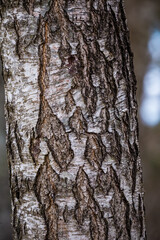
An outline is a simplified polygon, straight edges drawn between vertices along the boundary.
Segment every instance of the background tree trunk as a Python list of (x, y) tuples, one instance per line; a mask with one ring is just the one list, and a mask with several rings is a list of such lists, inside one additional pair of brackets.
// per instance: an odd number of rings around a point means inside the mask
[(0, 36), (6, 99), (7, 144), (10, 173), (10, 186), (11, 186), (14, 239), (43, 239), (54, 240), (78, 239), (82, 240), (129, 239), (146, 239), (145, 230), (141, 165), (139, 154), (137, 118), (137, 106), (135, 98), (136, 82), (133, 70), (132, 54), (130, 49), (128, 33), (122, 2), (118, 0), (83, 0), (79, 1), (69, 0), (39, 1), (33, 0), (5, 1), (1, 0), (1, 31)]

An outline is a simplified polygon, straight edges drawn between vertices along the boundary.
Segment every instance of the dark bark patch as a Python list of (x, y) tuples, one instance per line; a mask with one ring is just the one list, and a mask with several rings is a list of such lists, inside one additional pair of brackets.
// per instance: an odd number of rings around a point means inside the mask
[(75, 106), (75, 102), (72, 94), (71, 91), (68, 91), (65, 97), (65, 109), (68, 114), (71, 110), (72, 112), (73, 107)]
[(131, 239), (131, 226), (132, 224), (131, 219), (133, 219), (131, 216), (131, 210), (132, 208), (126, 198), (123, 191), (120, 186), (120, 181), (115, 170), (111, 167), (110, 169), (110, 173), (109, 173), (112, 180), (111, 186), (112, 186), (114, 194), (111, 203), (111, 210), (113, 215), (113, 219), (116, 230), (117, 238), (121, 236), (121, 239)]
[(93, 133), (89, 133), (91, 134), (88, 134), (88, 138), (87, 139), (85, 151), (84, 155), (85, 157), (88, 161), (90, 165), (97, 169), (101, 168), (102, 163), (104, 159), (106, 151), (105, 150), (105, 146), (103, 144), (101, 139), (99, 135)]
[(20, 60), (21, 58), (21, 52), (22, 48), (21, 50), (20, 36), (20, 29), (18, 21), (16, 17), (14, 19), (14, 28), (17, 36), (16, 45), (16, 52), (19, 58)]
[(108, 130), (109, 122), (108, 122), (110, 118), (110, 116), (107, 108), (102, 108), (100, 113), (101, 123), (101, 131), (102, 133), (106, 133)]
[(140, 194), (139, 193), (138, 204), (138, 211), (139, 215), (140, 229), (140, 237), (144, 236), (143, 235), (143, 228), (144, 230), (143, 221), (143, 207), (142, 206), (143, 202), (142, 202)]
[(47, 228), (46, 240), (58, 240), (58, 207), (55, 202), (55, 200), (57, 192), (57, 185), (59, 181), (59, 177), (57, 173), (54, 171), (50, 165), (50, 163), (48, 155), (46, 155), (45, 158), (44, 162), (40, 167), (37, 173), (34, 186), (35, 193), (38, 200), (40, 204), (41, 210), (45, 220)]
[(20, 215), (17, 219), (18, 210), (17, 212), (17, 207), (15, 204), (13, 212), (13, 230), (14, 230), (13, 232), (16, 237), (16, 239), (22, 240), (24, 235), (23, 230), (23, 224), (20, 218)]
[(76, 135), (79, 139), (81, 135), (81, 134), (85, 134), (87, 131), (87, 123), (86, 119), (85, 119), (81, 109), (80, 107), (77, 107), (73, 114), (70, 118), (69, 121), (69, 125), (72, 130)]
[(16, 142), (18, 150), (18, 152), (21, 162), (24, 162), (24, 157), (22, 149), (23, 149), (24, 143), (23, 139), (20, 134), (17, 122), (16, 122), (14, 131), (15, 135)]
[(137, 147), (137, 144), (135, 142), (131, 145), (129, 141), (128, 144), (130, 153), (129, 154), (130, 158), (133, 163), (132, 164), (132, 173), (131, 171), (132, 179), (132, 194), (134, 194), (136, 186), (137, 169), (137, 161), (139, 153), (139, 151)]
[(103, 170), (99, 170), (97, 175), (97, 179), (96, 180), (97, 186), (95, 190), (97, 194), (100, 192), (104, 194), (102, 195), (108, 195), (108, 194), (111, 189), (111, 184), (112, 180), (110, 175), (107, 170), (106, 174), (105, 172), (104, 174)]
[(23, 0), (23, 5), (25, 9), (28, 13), (28, 14), (32, 14), (32, 13), (34, 9), (34, 4), (35, 0)]
[(40, 138), (36, 137), (35, 138), (35, 133), (33, 129), (33, 136), (31, 136), (30, 141), (30, 145), (29, 150), (32, 157), (33, 161), (35, 165), (38, 163), (38, 158), (41, 151), (40, 148)]
[(7, 145), (6, 143), (7, 147), (7, 149), (10, 159), (11, 157), (12, 162), (16, 161), (15, 160), (15, 154), (12, 140), (11, 127), (12, 129), (11, 124), (9, 124), (8, 128), (8, 132)]
[(89, 45), (85, 36), (82, 32), (79, 32), (78, 35), (79, 45), (78, 43), (77, 49), (77, 53), (79, 65), (80, 70), (79, 75), (80, 82), (82, 95), (83, 97), (89, 113), (91, 116), (96, 110), (97, 98), (97, 94), (96, 89), (93, 85), (91, 75), (92, 71), (93, 72), (92, 68), (92, 64), (86, 59), (91, 59), (91, 54), (90, 50)]
[(68, 222), (68, 206), (66, 204), (63, 212), (63, 216), (64, 222)]
[(71, 145), (68, 134), (66, 132), (63, 124), (58, 118), (56, 115), (54, 115), (51, 109), (46, 100), (45, 100), (41, 103), (40, 110), (40, 114), (37, 126), (37, 134), (38, 132), (40, 138), (43, 138), (46, 142), (50, 151), (51, 151), (53, 158), (62, 169), (66, 169), (69, 164), (73, 158), (74, 156), (73, 149), (72, 151)]
[(81, 166), (78, 171), (75, 184), (73, 188), (73, 192), (77, 203), (75, 209), (75, 216), (79, 225), (83, 226), (84, 223), (85, 225), (85, 220), (87, 216), (89, 216), (90, 222), (89, 227), (89, 231), (91, 239), (95, 240), (106, 240), (108, 235), (107, 234), (107, 222), (105, 218), (104, 218), (99, 206), (94, 197), (94, 192), (89, 182), (89, 178)]

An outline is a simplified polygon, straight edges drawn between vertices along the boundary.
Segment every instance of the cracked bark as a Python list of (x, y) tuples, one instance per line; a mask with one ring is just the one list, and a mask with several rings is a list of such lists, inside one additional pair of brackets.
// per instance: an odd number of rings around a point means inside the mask
[(129, 36), (122, 1), (118, 0), (71, 0), (63, 0), (45, 1), (41, 0), (13, 1), (0, 1), (1, 31), (0, 35), (1, 53), (5, 86), (5, 100), (7, 144), (12, 202), (13, 239), (42, 239), (54, 240), (79, 239), (83, 240), (146, 239), (143, 199), (142, 172), (139, 154), (137, 115), (137, 104), (135, 98), (136, 82), (133, 70), (133, 58), (129, 42)]

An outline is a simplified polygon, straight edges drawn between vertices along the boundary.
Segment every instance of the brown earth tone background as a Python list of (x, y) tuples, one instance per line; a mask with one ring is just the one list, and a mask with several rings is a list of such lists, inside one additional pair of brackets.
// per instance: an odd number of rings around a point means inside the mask
[[(160, 240), (160, 203), (159, 205), (160, 199), (160, 124), (154, 127), (145, 126), (139, 115), (140, 142), (141, 157), (143, 165), (144, 177), (145, 198), (146, 216), (147, 234), (149, 240)], [(135, 71), (137, 79), (137, 97), (140, 109), (142, 99), (143, 87), (143, 81), (144, 75), (151, 60), (147, 49), (148, 41), (153, 29), (160, 29), (160, 2), (157, 0), (129, 0), (125, 1), (128, 24), (130, 31), (131, 46), (134, 54), (134, 61)]]

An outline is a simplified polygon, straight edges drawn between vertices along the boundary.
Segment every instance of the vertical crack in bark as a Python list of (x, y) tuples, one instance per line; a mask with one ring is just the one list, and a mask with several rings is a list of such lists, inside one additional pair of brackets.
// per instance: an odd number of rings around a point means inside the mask
[(80, 138), (81, 134), (85, 134), (87, 130), (87, 122), (84, 117), (82, 111), (80, 107), (77, 107), (73, 114), (70, 118), (69, 121), (69, 125), (72, 130), (76, 135), (80, 140)]
[(23, 0), (23, 5), (26, 10), (29, 14), (32, 14), (33, 13), (35, 0)]
[(102, 133), (106, 133), (108, 131), (109, 121), (110, 117), (109, 112), (107, 108), (107, 107), (103, 108), (102, 108), (100, 113), (101, 121), (101, 131)]
[(73, 158), (74, 156), (73, 150), (71, 148), (71, 144), (67, 133), (66, 133), (63, 125), (57, 117), (58, 116), (54, 115), (46, 100), (42, 100), (45, 102), (41, 103), (40, 115), (39, 120), (37, 126), (37, 132), (39, 135), (39, 137), (45, 140), (47, 144), (49, 149), (51, 152), (54, 159), (60, 167), (61, 168), (65, 170)]
[[(119, 179), (115, 170), (111, 167), (111, 169), (110, 167), (106, 173), (104, 173), (101, 169), (99, 172), (97, 176), (97, 181), (96, 181), (98, 185), (95, 190), (96, 194), (101, 194), (105, 197), (110, 196), (110, 194), (114, 194), (111, 200), (109, 210), (108, 208), (109, 213), (107, 214), (111, 214), (109, 219), (108, 220), (108, 224), (110, 227), (111, 230), (113, 225), (116, 230), (116, 235), (115, 239), (134, 239), (135, 235), (132, 235), (132, 228), (133, 230), (138, 232), (138, 238), (140, 238), (142, 233), (139, 224), (139, 219), (141, 219), (141, 224), (143, 224), (142, 216), (143, 214), (142, 208), (140, 200), (139, 201), (139, 213), (136, 213), (134, 205), (134, 203), (130, 204), (124, 193), (120, 183), (120, 179)], [(112, 233), (110, 232), (109, 232), (109, 235)]]
[(134, 220), (134, 218), (131, 218), (131, 214), (132, 208), (129, 204), (120, 186), (120, 184), (116, 171), (112, 168), (111, 167), (110, 172), (112, 181), (111, 185), (114, 191), (114, 194), (111, 205), (111, 212), (112, 210), (114, 224), (117, 232), (117, 239), (131, 239), (131, 223), (132, 225), (131, 219)]
[(37, 165), (38, 163), (38, 158), (41, 151), (40, 146), (40, 141), (41, 141), (39, 137), (35, 137), (35, 132), (33, 128), (32, 133), (33, 133), (30, 139), (30, 143), (29, 150), (33, 160), (34, 164)]
[(24, 158), (23, 160), (24, 156), (23, 158), (24, 155), (22, 151), (24, 144), (23, 138), (21, 136), (19, 131), (17, 122), (16, 122), (14, 131), (15, 135), (16, 142), (18, 150), (18, 152), (21, 162), (24, 162)]
[(89, 44), (87, 44), (87, 41), (85, 35), (81, 32), (83, 31), (79, 31), (77, 35), (78, 37), (78, 41), (79, 43), (77, 47), (77, 54), (79, 59), (81, 71), (80, 72), (80, 82), (82, 94), (84, 98), (85, 103), (88, 110), (91, 115), (95, 112), (97, 103), (97, 96), (96, 89), (93, 85), (91, 76), (92, 72), (92, 67), (91, 63), (87, 59), (90, 57), (91, 53), (89, 48)]
[(89, 179), (82, 167), (80, 167), (78, 172), (77, 175), (75, 184), (73, 188), (74, 195), (77, 203), (76, 206), (75, 210), (75, 214), (78, 224), (83, 225), (84, 222), (86, 217), (89, 216), (90, 220), (90, 225), (89, 223), (90, 229), (90, 235), (91, 239), (96, 240), (103, 240), (108, 239), (107, 236), (107, 222), (102, 213), (97, 202), (95, 201), (94, 194), (92, 187), (90, 186)]
[(131, 152), (129, 153), (131, 157), (129, 158), (131, 159), (133, 163), (132, 170), (132, 181), (133, 179), (132, 186), (132, 194), (134, 194), (136, 186), (137, 169), (137, 160), (139, 155), (139, 151), (136, 143), (135, 142), (131, 145), (128, 141), (129, 151)]
[(6, 148), (7, 146), (8, 155), (12, 161), (13, 163), (15, 160), (15, 155), (13, 145), (12, 136), (11, 131), (12, 127), (10, 123), (9, 122), (8, 128), (7, 139)]
[(49, 158), (46, 154), (44, 162), (40, 167), (37, 173), (34, 187), (36, 196), (40, 204), (41, 210), (45, 220), (47, 228), (46, 240), (58, 240), (58, 207), (55, 203), (56, 196), (57, 190), (57, 185), (59, 181), (59, 177), (57, 173), (54, 171), (50, 165)]
[(63, 216), (64, 222), (68, 222), (68, 208), (66, 204), (63, 212)]
[(91, 133), (89, 133), (87, 139), (86, 146), (84, 155), (87, 160), (88, 160), (89, 164), (95, 168), (96, 170), (100, 169), (103, 161), (105, 157), (106, 151), (106, 149), (102, 142), (101, 137), (98, 135)]
[[(21, 177), (19, 173), (14, 174), (14, 176), (12, 172), (11, 177), (11, 190), (12, 200), (13, 206), (14, 206), (12, 215), (13, 229), (14, 238), (17, 239), (22, 239), (24, 238), (26, 233), (26, 229), (25, 228), (27, 219), (25, 219), (23, 209), (23, 199), (24, 195), (30, 191), (31, 191), (32, 185), (28, 179), (23, 178), (23, 173)], [(13, 172), (13, 168), (11, 171)], [(26, 203), (29, 204), (31, 203)], [(32, 213), (34, 214), (33, 211)]]
[(59, 22), (61, 37), (62, 38), (61, 43), (59, 50), (59, 54), (62, 61), (62, 67), (65, 62), (65, 59), (68, 57), (69, 60), (74, 58), (71, 54), (71, 47), (67, 39), (70, 38), (70, 32), (74, 32), (78, 41), (77, 51), (78, 63), (78, 67), (74, 64), (69, 71), (71, 75), (76, 74), (79, 79), (79, 83), (81, 86), (82, 95), (86, 104), (88, 111), (91, 115), (95, 112), (96, 108), (97, 99), (97, 95), (95, 87), (93, 85), (91, 76), (92, 72), (92, 67), (91, 63), (87, 60), (91, 55), (90, 49), (90, 45), (87, 42), (87, 40), (81, 29), (79, 28), (71, 22), (67, 13), (64, 9), (63, 3), (59, 1), (55, 1), (53, 5), (53, 12), (57, 17), (57, 21)]
[(68, 91), (65, 97), (65, 109), (67, 113), (68, 114), (71, 110), (72, 112), (73, 107), (75, 106), (75, 102), (72, 94), (71, 91)]
[(69, 163), (70, 163), (74, 156), (73, 151), (71, 148), (71, 144), (68, 136), (63, 125), (56, 115), (54, 115), (46, 99), (45, 98), (45, 90), (46, 86), (45, 82), (46, 72), (47, 60), (48, 62), (47, 56), (48, 30), (48, 25), (49, 24), (45, 23), (45, 33), (44, 31), (45, 42), (39, 50), (40, 60), (41, 63), (39, 79), (39, 84), (41, 92), (40, 97), (40, 103), (39, 118), (37, 124), (37, 132), (40, 138), (42, 137), (47, 143), (48, 147), (52, 154), (54, 159), (57, 163), (62, 169), (66, 169)]
[(13, 227), (16, 234), (17, 239), (18, 239), (22, 240), (23, 238), (23, 236), (22, 223), (19, 217), (17, 220), (17, 213), (18, 215), (17, 210), (16, 204), (14, 207), (13, 214), (12, 219), (13, 217)]
[(21, 50), (20, 35), (19, 24), (17, 19), (15, 15), (14, 22), (14, 26), (17, 37), (16, 44), (16, 52), (19, 58), (20, 60), (21, 58)]

